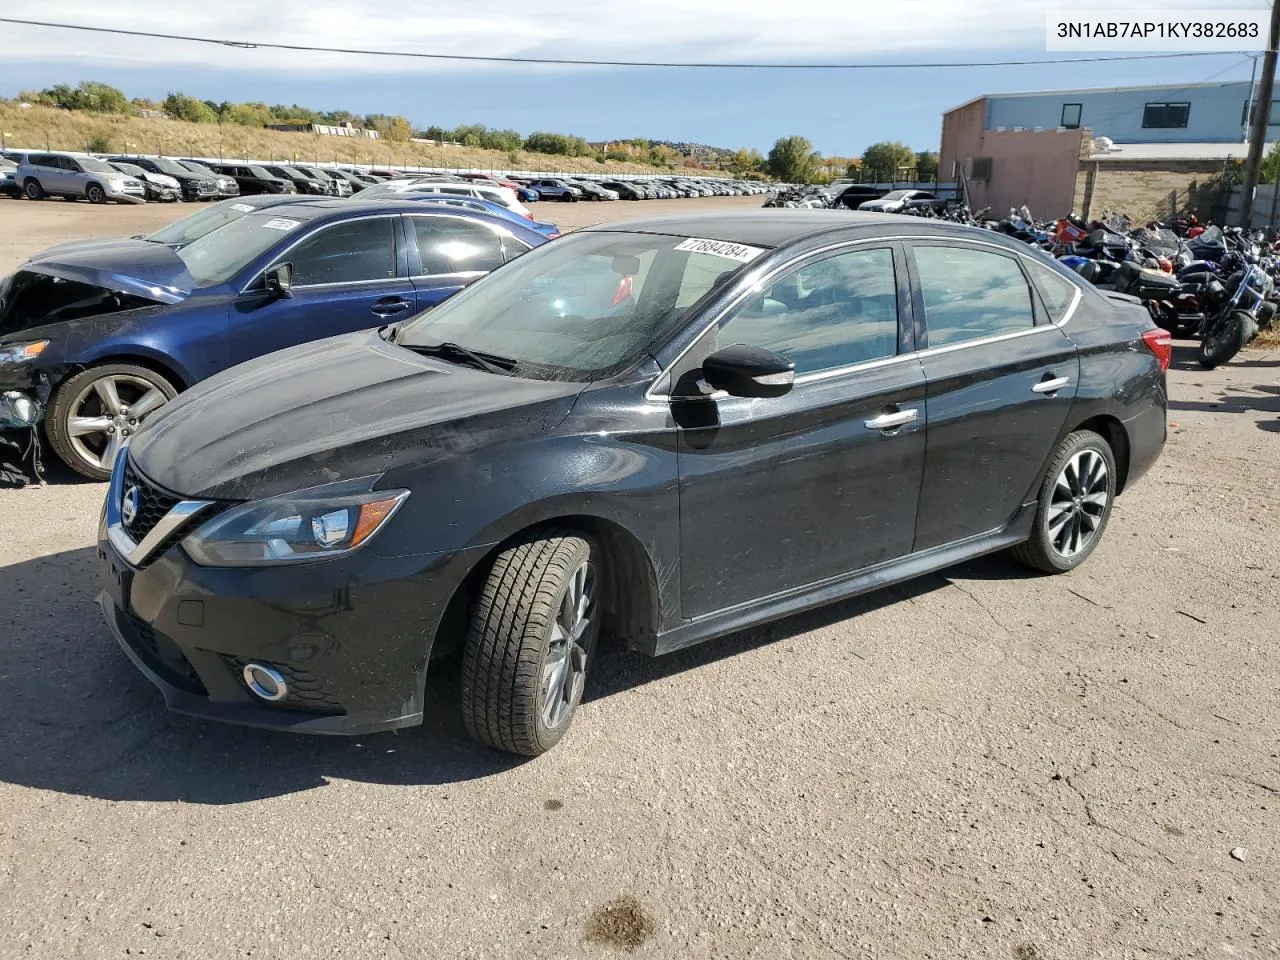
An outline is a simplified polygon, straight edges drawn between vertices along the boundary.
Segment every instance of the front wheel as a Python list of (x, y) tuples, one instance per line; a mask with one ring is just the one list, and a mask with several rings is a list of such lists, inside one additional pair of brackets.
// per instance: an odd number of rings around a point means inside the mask
[(1093, 431), (1079, 430), (1065, 437), (1050, 458), (1040, 490), (1030, 540), (1011, 549), (1013, 556), (1024, 564), (1047, 573), (1067, 572), (1080, 565), (1096, 547), (1108, 522), (1116, 492), (1116, 466), (1113, 452), (1104, 438)]
[(596, 552), (588, 539), (571, 531), (543, 531), (529, 536), (498, 554), (472, 608), (462, 664), (462, 711), (467, 728), (474, 737), (496, 748), (530, 757), (545, 753), (564, 736), (581, 699), (600, 627), (600, 571)]
[(107, 201), (104, 189), (98, 184), (92, 183), (86, 188), (86, 197), (90, 203), (97, 205), (103, 204)]
[(39, 200), (44, 199), (45, 193), (39, 181), (33, 178), (28, 178), (24, 183), (23, 191), (26, 197), (31, 200)]
[(1201, 340), (1199, 351), (1199, 364), (1206, 369), (1212, 369), (1231, 360), (1247, 343), (1251, 337), (1252, 318), (1244, 311), (1232, 311), (1224, 317), (1210, 323)]
[(92, 367), (63, 382), (51, 397), (45, 424), (50, 444), (61, 460), (81, 475), (96, 480), (108, 480), (119, 449), (149, 415), (176, 396), (177, 390), (165, 377), (144, 367), (122, 363)]

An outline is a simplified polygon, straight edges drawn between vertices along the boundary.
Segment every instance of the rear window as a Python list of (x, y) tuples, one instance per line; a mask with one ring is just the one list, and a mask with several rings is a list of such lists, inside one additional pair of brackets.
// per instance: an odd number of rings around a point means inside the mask
[(1045, 306), (1052, 322), (1060, 323), (1074, 301), (1078, 288), (1068, 280), (1047, 266), (1030, 261), (1024, 261)]

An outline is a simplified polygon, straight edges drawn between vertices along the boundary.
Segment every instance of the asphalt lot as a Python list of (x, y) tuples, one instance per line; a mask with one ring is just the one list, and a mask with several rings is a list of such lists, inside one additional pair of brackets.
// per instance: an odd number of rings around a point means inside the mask
[[(1280, 353), (1253, 350), (1213, 374), (1200, 371), (1182, 344), (1171, 372), (1171, 435), (1161, 462), (1120, 500), (1099, 551), (1071, 576), (1037, 577), (997, 557), (655, 661), (612, 651), (598, 665), (571, 733), (551, 754), (527, 763), (486, 751), (467, 739), (456, 711), (457, 671), (434, 674), (426, 728), (360, 739), (313, 739), (220, 727), (172, 716), (112, 642), (95, 607), (94, 533), (103, 487), (57, 474), (47, 487), (0, 491), (0, 579), (9, 611), (0, 634), (0, 957), (341, 958), (590, 957), (837, 957), (1034, 959), (1280, 957), (1280, 471)], [(147, 230), (191, 207), (109, 208), (0, 200), (0, 270), (54, 241)], [(540, 206), (563, 226), (698, 207), (759, 206), (748, 199)]]

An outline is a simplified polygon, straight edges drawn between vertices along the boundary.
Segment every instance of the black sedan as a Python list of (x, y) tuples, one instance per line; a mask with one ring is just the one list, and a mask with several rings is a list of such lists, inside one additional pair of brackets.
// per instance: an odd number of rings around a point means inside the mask
[(100, 530), (103, 611), (122, 646), (178, 712), (302, 732), (357, 733), (419, 724), (429, 663), (457, 651), (462, 657), (461, 709), (472, 734), (495, 747), (532, 756), (551, 748), (568, 729), (602, 633), (654, 655), (1004, 549), (1041, 572), (1071, 571), (1099, 545), (1116, 498), (1153, 464), (1164, 444), (1169, 338), (1138, 305), (1107, 298), (1040, 253), (1005, 237), (935, 221), (799, 210), (650, 220), (583, 230), (535, 249), (422, 315), (374, 331), (338, 336), (263, 357), (207, 380), (157, 411), (116, 461)]
[(240, 195), (298, 193), (297, 188), (289, 180), (272, 174), (259, 165), (246, 163), (218, 163), (209, 165), (215, 172), (231, 178), (235, 181)]
[(323, 181), (315, 177), (308, 175), (293, 167), (284, 165), (263, 165), (262, 169), (273, 176), (287, 181), (293, 184), (298, 194), (325, 196), (332, 194), (327, 180)]

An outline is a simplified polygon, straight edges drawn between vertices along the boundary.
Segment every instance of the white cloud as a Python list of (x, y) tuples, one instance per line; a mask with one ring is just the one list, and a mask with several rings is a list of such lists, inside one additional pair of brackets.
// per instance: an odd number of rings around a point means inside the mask
[[(833, 62), (919, 58), (960, 59), (966, 50), (1044, 50), (1044, 11), (1071, 5), (1047, 0), (897, 0), (892, 4), (820, 0), (634, 0), (586, 5), (565, 0), (443, 0), (397, 11), (387, 0), (220, 0), (204, 3), (176, 0), (157, 6), (154, 0), (117, 0), (104, 6), (99, 0), (46, 0), (25, 14), (43, 20), (201, 36), (238, 41), (494, 56), (540, 56), (588, 59), (744, 62)], [(458, 62), (237, 48), (0, 24), (0, 46), (11, 60), (127, 63), (160, 67), (194, 66), (314, 74), (340, 69), (365, 73), (474, 69)], [(1201, 0), (1166, 0), (1161, 9), (1197, 9)]]

